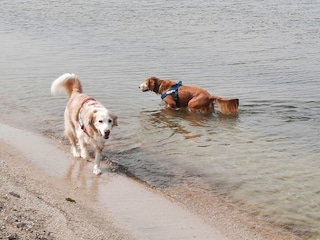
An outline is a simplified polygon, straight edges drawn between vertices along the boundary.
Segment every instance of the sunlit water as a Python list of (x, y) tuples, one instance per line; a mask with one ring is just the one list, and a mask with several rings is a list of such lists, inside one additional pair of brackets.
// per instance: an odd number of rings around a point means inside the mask
[[(320, 1), (260, 1), (256, 0), (234, 1), (165, 1), (136, 0), (130, 1), (85, 1), (77, 0), (65, 1), (3, 0), (0, 5), (0, 40), (1, 52), (0, 61), (1, 75), (0, 79), (1, 121), (63, 140), (63, 113), (67, 96), (51, 97), (49, 90), (52, 81), (65, 72), (73, 72), (80, 76), (86, 93), (98, 99), (119, 116), (119, 127), (113, 131), (109, 144), (104, 153), (109, 159), (123, 165), (136, 176), (156, 187), (165, 188), (185, 182), (190, 189), (199, 187), (194, 180), (200, 178), (210, 186), (206, 191), (217, 196), (227, 194), (236, 202), (249, 206), (276, 223), (293, 226), (306, 232), (306, 236), (319, 237), (320, 233), (320, 106)], [(239, 97), (240, 109), (238, 116), (223, 116), (217, 112), (209, 116), (203, 116), (184, 111), (166, 111), (160, 97), (152, 93), (143, 93), (137, 88), (145, 78), (152, 75), (206, 88), (212, 94), (224, 97)]]

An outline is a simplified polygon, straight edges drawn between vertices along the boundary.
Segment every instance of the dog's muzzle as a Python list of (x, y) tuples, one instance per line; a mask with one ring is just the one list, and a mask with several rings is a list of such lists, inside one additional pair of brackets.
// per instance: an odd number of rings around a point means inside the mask
[(110, 134), (110, 130), (106, 130), (104, 134), (104, 139), (108, 139)]
[(149, 90), (146, 85), (147, 84), (142, 83), (139, 87), (139, 90), (140, 88), (142, 92), (144, 92), (149, 91)]

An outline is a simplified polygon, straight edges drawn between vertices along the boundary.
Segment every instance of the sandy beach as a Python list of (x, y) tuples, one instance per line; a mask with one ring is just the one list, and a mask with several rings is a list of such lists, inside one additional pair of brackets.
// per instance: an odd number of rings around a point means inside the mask
[[(299, 238), (282, 229), (266, 225), (262, 228), (259, 224), (264, 224), (233, 209), (232, 205), (219, 205), (211, 209), (215, 216), (209, 216), (174, 197), (168, 196), (163, 192), (131, 178), (119, 171), (118, 167), (104, 161), (103, 166), (105, 170), (101, 176), (94, 176), (91, 171), (93, 164), (77, 159), (73, 159), (65, 152), (66, 146), (51, 139), (5, 125), (0, 124), (0, 217), (0, 239), (148, 239), (204, 239), (233, 240), (246, 239), (250, 240), (267, 239), (295, 240)], [(196, 195), (192, 195), (189, 201), (196, 200)]]

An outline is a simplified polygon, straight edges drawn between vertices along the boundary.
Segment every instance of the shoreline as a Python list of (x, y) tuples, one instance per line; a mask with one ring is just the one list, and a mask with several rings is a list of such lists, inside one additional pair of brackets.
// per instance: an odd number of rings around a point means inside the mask
[(21, 152), (1, 139), (0, 156), (1, 167), (0, 170), (0, 180), (2, 183), (0, 187), (0, 239), (47, 239), (49, 240), (58, 239), (124, 239), (133, 240), (137, 238), (127, 231), (116, 225), (111, 219), (107, 211), (94, 201), (89, 194), (73, 184), (69, 184), (63, 179), (48, 175), (34, 164), (25, 161), (25, 155)]
[(186, 239), (217, 239), (221, 240), (246, 239), (269, 239), (294, 240), (301, 239), (288, 232), (282, 232), (271, 227), (260, 228), (258, 222), (240, 215), (227, 204), (216, 205), (212, 210), (213, 216), (206, 216), (206, 207), (198, 208), (187, 208), (198, 199), (194, 192), (189, 199), (180, 199), (157, 189), (153, 189), (133, 178), (124, 175), (122, 171), (108, 165), (101, 176), (97, 177), (92, 174), (92, 167), (90, 162), (85, 162), (78, 159), (69, 159), (67, 154), (57, 147), (57, 143), (46, 138), (26, 131), (17, 129), (0, 123), (0, 144), (1, 179), (2, 184), (0, 188), (0, 211), (2, 222), (0, 222), (0, 236), (15, 239), (30, 239), (40, 236), (46, 239)]

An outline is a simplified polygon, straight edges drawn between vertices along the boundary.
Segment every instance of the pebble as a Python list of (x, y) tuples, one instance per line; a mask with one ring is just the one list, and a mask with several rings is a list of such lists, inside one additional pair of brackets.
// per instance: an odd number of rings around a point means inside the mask
[(20, 198), (20, 195), (16, 193), (12, 192), (9, 192), (9, 194), (15, 197)]
[(17, 226), (16, 224), (17, 228), (22, 228), (26, 226), (26, 223), (20, 222), (22, 223), (18, 223)]

